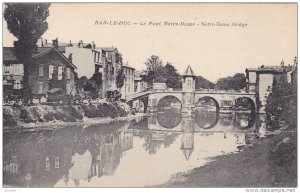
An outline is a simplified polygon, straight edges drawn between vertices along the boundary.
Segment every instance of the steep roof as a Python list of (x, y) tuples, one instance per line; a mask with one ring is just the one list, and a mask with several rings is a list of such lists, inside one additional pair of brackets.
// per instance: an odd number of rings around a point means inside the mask
[(56, 47), (52, 47), (47, 49), (40, 49), (43, 50), (43, 51), (32, 56), (34, 57), (31, 58), (35, 59), (33, 58), (37, 58), (49, 53), (53, 51), (57, 53), (58, 55), (62, 57), (62, 59), (66, 61), (67, 63), (68, 64), (75, 69), (77, 69), (77, 67), (66, 58)]
[(16, 53), (13, 47), (3, 47), (3, 61), (16, 61), (18, 60), (16, 56)]
[(189, 64), (183, 75), (184, 76), (195, 76), (195, 75), (190, 65)]
[[(39, 47), (33, 55), (32, 58), (37, 58), (49, 53), (52, 51), (54, 51), (59, 55), (72, 67), (76, 69), (77, 67), (68, 60), (57, 48), (53, 47)], [(3, 47), (3, 61), (18, 61), (15, 50), (13, 47)]]

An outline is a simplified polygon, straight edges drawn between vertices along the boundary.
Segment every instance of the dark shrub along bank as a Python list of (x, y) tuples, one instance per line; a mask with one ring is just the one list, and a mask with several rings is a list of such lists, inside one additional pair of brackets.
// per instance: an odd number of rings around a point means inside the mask
[(125, 103), (119, 102), (115, 102), (111, 103), (106, 103), (83, 105), (67, 106), (53, 106), (43, 105), (27, 107), (21, 106), (3, 106), (3, 126), (15, 126), (20, 125), (23, 123), (28, 123), (47, 122), (57, 120), (65, 122), (75, 122), (81, 120), (85, 117), (89, 118), (106, 117), (114, 118), (118, 117), (122, 117), (126, 116), (131, 113), (129, 106)]

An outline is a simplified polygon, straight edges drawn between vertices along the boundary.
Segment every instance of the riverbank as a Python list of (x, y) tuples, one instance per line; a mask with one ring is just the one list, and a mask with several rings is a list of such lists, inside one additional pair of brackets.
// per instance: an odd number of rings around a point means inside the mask
[(188, 172), (176, 174), (166, 183), (158, 186), (159, 187), (297, 187), (297, 135), (296, 128), (288, 128), (277, 134), (268, 136), (262, 139), (255, 138), (252, 142), (253, 145), (245, 147), (241, 152), (237, 153), (215, 157), (213, 161), (202, 167), (196, 168)]
[(118, 103), (113, 103), (92, 104), (88, 105), (64, 106), (50, 106), (44, 105), (27, 107), (21, 106), (7, 106), (3, 107), (3, 127), (4, 131), (23, 130), (52, 130), (62, 128), (68, 126), (78, 125), (82, 125), (86, 126), (96, 124), (106, 124), (115, 121), (121, 121), (135, 119), (144, 116), (143, 114), (137, 114), (135, 115), (131, 113), (131, 110), (127, 104), (119, 102)]

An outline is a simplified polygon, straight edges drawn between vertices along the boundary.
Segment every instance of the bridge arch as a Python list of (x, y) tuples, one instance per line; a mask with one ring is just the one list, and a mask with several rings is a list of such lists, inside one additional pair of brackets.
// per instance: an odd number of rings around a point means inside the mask
[(175, 110), (176, 112), (178, 112), (176, 111), (181, 112), (182, 107), (182, 103), (180, 99), (178, 97), (171, 95), (166, 95), (159, 99), (158, 103), (157, 104), (157, 109), (158, 111)]
[(255, 101), (252, 99), (246, 96), (241, 96), (235, 99), (234, 109), (237, 110), (251, 110), (251, 113), (254, 113), (256, 108)]
[[(201, 107), (201, 104), (206, 103), (210, 103), (210, 101), (213, 101), (216, 108), (215, 112), (218, 113), (220, 108), (218, 101), (214, 98), (210, 96), (201, 96), (201, 97), (196, 100), (198, 101), (195, 101), (195, 104), (196, 108), (199, 107)], [(211, 103), (210, 105), (212, 105)]]

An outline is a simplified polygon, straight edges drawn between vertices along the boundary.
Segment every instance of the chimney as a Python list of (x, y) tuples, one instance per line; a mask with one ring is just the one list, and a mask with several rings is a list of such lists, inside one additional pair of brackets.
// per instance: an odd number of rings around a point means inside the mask
[(81, 39), (78, 43), (78, 47), (80, 48), (83, 47), (83, 41)]
[(69, 44), (69, 46), (72, 46), (72, 43), (70, 39)]
[(43, 43), (43, 38), (39, 38), (37, 42), (37, 46), (39, 47), (43, 47), (44, 46)]
[(92, 48), (95, 49), (96, 47), (96, 46), (93, 40), (92, 43)]
[(72, 64), (72, 53), (70, 53), (68, 57), (68, 59)]
[(283, 58), (280, 64), (281, 67), (284, 67), (284, 61)]
[(53, 44), (54, 47), (58, 47), (58, 38), (54, 39), (56, 40), (52, 40)]

